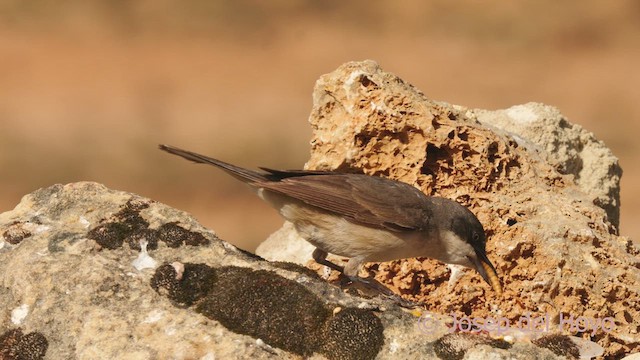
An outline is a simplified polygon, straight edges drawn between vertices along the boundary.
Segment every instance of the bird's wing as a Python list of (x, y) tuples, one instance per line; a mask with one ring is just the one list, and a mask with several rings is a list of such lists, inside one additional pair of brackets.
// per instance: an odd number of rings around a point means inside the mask
[(430, 200), (417, 189), (405, 183), (383, 178), (364, 175), (327, 173), (323, 174), (292, 177), (286, 177), (279, 181), (255, 184), (269, 190), (289, 196), (312, 206), (340, 215), (353, 222), (373, 227), (397, 231), (419, 230), (427, 227), (432, 215), (426, 203)]

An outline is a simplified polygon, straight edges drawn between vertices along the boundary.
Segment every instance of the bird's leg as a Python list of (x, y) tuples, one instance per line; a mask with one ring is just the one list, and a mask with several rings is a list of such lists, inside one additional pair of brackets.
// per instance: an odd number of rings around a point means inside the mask
[(344, 274), (350, 278), (359, 278), (358, 274), (362, 265), (364, 261), (364, 256), (357, 256), (349, 259), (346, 266), (345, 265)]
[(344, 268), (327, 260), (328, 253), (320, 248), (316, 248), (313, 253), (312, 256), (315, 261), (320, 264), (326, 266), (343, 274), (349, 282), (362, 284), (369, 288), (387, 295), (393, 295), (393, 292), (372, 277), (363, 278), (357, 275), (364, 260), (364, 256), (358, 256), (350, 258)]
[(396, 294), (390, 289), (375, 279), (373, 275), (363, 278), (358, 275), (361, 266), (364, 261), (364, 257), (355, 257), (350, 258), (345, 268), (344, 275), (353, 283), (358, 283), (372, 290), (393, 301), (400, 306), (407, 308), (413, 308), (420, 305), (404, 299), (402, 297)]
[(348, 277), (351, 282), (361, 283), (367, 287), (383, 294), (389, 296), (395, 295), (390, 289), (385, 286), (375, 279), (373, 275), (371, 275), (365, 278), (358, 276), (359, 271), (364, 260), (364, 256), (357, 256), (349, 259), (346, 266), (345, 265), (344, 275)]
[(341, 273), (344, 273), (344, 268), (329, 261), (325, 259), (328, 255), (329, 254), (325, 251), (320, 249), (321, 248), (317, 248), (313, 251), (312, 256), (315, 262), (322, 265), (326, 266)]
[(365, 278), (358, 276), (359, 271), (361, 266), (364, 261), (364, 257), (358, 256), (349, 259), (345, 268), (327, 260), (328, 253), (326, 251), (316, 248), (313, 253), (312, 256), (315, 262), (328, 267), (341, 273), (352, 283), (360, 284), (379, 293), (395, 302), (402, 307), (411, 308), (418, 306), (419, 305), (407, 300), (394, 293), (388, 288), (378, 281), (372, 276)]

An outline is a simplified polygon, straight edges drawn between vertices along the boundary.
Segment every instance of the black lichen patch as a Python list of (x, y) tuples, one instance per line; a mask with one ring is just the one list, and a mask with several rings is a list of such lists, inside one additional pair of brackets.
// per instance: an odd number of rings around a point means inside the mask
[(323, 336), (324, 340), (322, 351), (325, 356), (330, 359), (346, 359), (344, 360), (374, 359), (381, 349), (384, 343), (383, 326), (381, 321), (371, 310), (352, 308), (348, 308), (340, 311), (333, 317), (328, 320), (325, 327)]
[(217, 281), (212, 290), (201, 303), (197, 305), (196, 311), (207, 317), (218, 321), (231, 331), (261, 339), (270, 345), (305, 356), (321, 350), (321, 332), (325, 322), (330, 317), (330, 312), (314, 294), (296, 282), (282, 277), (271, 271), (259, 270), (237, 267), (225, 267), (217, 270)]
[(24, 222), (16, 221), (11, 224), (2, 234), (4, 239), (10, 244), (15, 245), (21, 242), (22, 240), (31, 236), (31, 232), (24, 228)]
[(48, 346), (48, 342), (45, 336), (37, 332), (32, 332), (24, 335), (21, 328), (10, 330), (0, 335), (0, 360), (37, 360), (44, 359)]
[(559, 334), (552, 334), (533, 340), (532, 343), (540, 347), (546, 348), (550, 350), (557, 355), (566, 357), (572, 359), (578, 359), (580, 356), (580, 352), (579, 348), (576, 343), (571, 340), (568, 336)]
[(158, 230), (158, 236), (160, 240), (165, 242), (169, 247), (176, 248), (185, 244), (195, 246), (205, 245), (209, 244), (209, 240), (200, 233), (189, 231), (175, 223), (168, 223), (161, 226)]
[(295, 272), (306, 275), (312, 278), (317, 279), (321, 279), (318, 273), (308, 268), (295, 263), (282, 261), (274, 261), (269, 263), (275, 267), (285, 270)]
[(463, 359), (467, 351), (477, 345), (488, 345), (495, 348), (506, 349), (510, 348), (511, 344), (503, 340), (495, 339), (482, 335), (470, 333), (453, 333), (445, 335), (434, 342), (433, 346), (434, 350), (438, 357), (444, 360), (458, 360)]
[(158, 248), (158, 234), (157, 230), (151, 229), (140, 229), (140, 231), (134, 232), (130, 234), (126, 237), (126, 241), (131, 249), (136, 250), (141, 250), (141, 241), (145, 240), (147, 243), (147, 250), (154, 250)]
[(125, 240), (129, 237), (137, 233), (142, 232), (148, 229), (149, 223), (140, 216), (140, 211), (150, 205), (145, 202), (129, 200), (118, 213), (113, 215), (111, 220), (96, 227), (88, 232), (88, 237), (94, 240), (103, 248), (112, 249), (116, 249), (122, 246)]
[(116, 249), (122, 246), (125, 238), (129, 236), (132, 232), (132, 230), (127, 224), (115, 222), (109, 222), (98, 226), (89, 231), (88, 238), (95, 240), (102, 248), (111, 249), (111, 250)]
[[(187, 307), (192, 305), (197, 301), (205, 296), (211, 289), (214, 284), (216, 273), (215, 269), (204, 264), (188, 264), (173, 263), (176, 265), (164, 264), (157, 268), (150, 282), (152, 288), (157, 292), (169, 298), (177, 307)], [(175, 268), (180, 268), (180, 273)]]
[(88, 232), (88, 237), (96, 241), (102, 248), (111, 249), (116, 249), (122, 247), (125, 241), (129, 244), (130, 248), (137, 250), (141, 250), (141, 241), (146, 240), (148, 250), (152, 250), (157, 249), (159, 240), (165, 242), (169, 247), (176, 248), (183, 245), (191, 245), (196, 246), (209, 244), (209, 240), (200, 233), (189, 231), (175, 223), (168, 223), (161, 226), (158, 230), (150, 229), (149, 224), (140, 214), (140, 211), (148, 207), (149, 203), (130, 200), (123, 207), (119, 212), (115, 214), (107, 221), (99, 225)]
[[(295, 281), (284, 278), (271, 271), (259, 270), (233, 266), (214, 269), (204, 264), (175, 263), (159, 266), (152, 278), (150, 284), (154, 290), (170, 299), (176, 306), (187, 307), (196, 304), (195, 311), (219, 322), (231, 331), (261, 339), (270, 345), (304, 356), (319, 352), (331, 359), (374, 359), (384, 344), (383, 327), (381, 321), (371, 310), (348, 308), (341, 311), (332, 317), (329, 309), (317, 296)], [(301, 270), (294, 266), (293, 271)]]

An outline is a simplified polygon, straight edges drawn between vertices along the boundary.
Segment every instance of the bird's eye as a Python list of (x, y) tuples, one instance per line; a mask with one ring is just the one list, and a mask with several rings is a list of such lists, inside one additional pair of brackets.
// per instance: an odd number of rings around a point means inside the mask
[(477, 233), (475, 231), (472, 235), (472, 239), (474, 242), (478, 242), (480, 238), (480, 235)]

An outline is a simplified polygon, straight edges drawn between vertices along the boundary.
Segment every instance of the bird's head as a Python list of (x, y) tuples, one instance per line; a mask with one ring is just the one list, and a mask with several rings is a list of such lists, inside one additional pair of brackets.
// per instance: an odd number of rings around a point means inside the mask
[(475, 215), (465, 207), (453, 201), (449, 201), (440, 205), (439, 208), (444, 211), (440, 214), (441, 220), (440, 238), (447, 252), (444, 255), (447, 259), (439, 259), (447, 263), (460, 265), (474, 269), (479, 273), (486, 282), (492, 286), (493, 290), (500, 295), (502, 294), (502, 286), (494, 266), (488, 258), (486, 252), (486, 236), (482, 225)]

